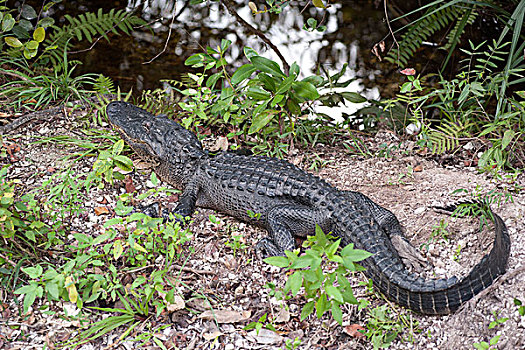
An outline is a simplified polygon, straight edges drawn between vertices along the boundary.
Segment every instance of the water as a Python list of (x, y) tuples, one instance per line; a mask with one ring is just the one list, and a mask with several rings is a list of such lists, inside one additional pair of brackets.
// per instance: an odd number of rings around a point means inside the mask
[[(219, 3), (214, 2), (184, 7), (184, 1), (155, 0), (146, 6), (139, 1), (118, 2), (94, 1), (81, 2), (69, 1), (57, 12), (71, 14), (72, 10), (96, 12), (100, 7), (107, 11), (112, 7), (132, 9), (139, 6), (142, 18), (148, 21), (163, 19), (152, 24), (153, 35), (147, 28), (140, 29), (131, 37), (110, 35), (111, 43), (101, 39), (93, 50), (76, 55), (84, 64), (79, 68), (79, 72), (100, 72), (112, 78), (125, 90), (132, 88), (137, 92), (161, 86), (160, 79), (180, 79), (181, 75), (192, 70), (183, 63), (190, 55), (201, 52), (205, 46), (216, 47), (223, 38), (233, 41), (226, 59), (236, 68), (247, 62), (241, 48), (249, 46), (264, 56), (280, 62), (276, 54), (257, 37), (248, 33)], [(254, 16), (247, 5), (239, 5), (237, 11), (242, 18), (263, 32), (279, 49), (289, 64), (296, 62), (301, 68), (303, 77), (324, 71), (334, 73), (340, 70), (345, 62), (349, 68), (342, 80), (356, 79), (349, 87), (350, 91), (362, 92), (369, 97), (378, 97), (379, 91), (373, 85), (378, 72), (377, 59), (371, 56), (370, 48), (388, 32), (382, 21), (382, 9), (375, 9), (372, 1), (349, 1), (344, 4), (335, 4), (327, 10), (309, 8), (301, 14), (305, 2), (299, 2), (287, 7), (281, 15), (261, 14)], [(322, 22), (328, 29), (324, 32), (308, 32), (302, 29), (307, 19), (312, 17)], [(177, 16), (171, 27), (171, 37), (165, 51), (151, 62), (147, 63), (163, 50), (174, 12)], [(83, 43), (85, 47), (91, 46)]]

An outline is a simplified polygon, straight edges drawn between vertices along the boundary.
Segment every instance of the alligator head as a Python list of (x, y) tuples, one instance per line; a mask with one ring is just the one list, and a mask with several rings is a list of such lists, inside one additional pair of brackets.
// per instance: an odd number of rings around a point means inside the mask
[(156, 172), (163, 180), (177, 187), (184, 187), (190, 177), (195, 173), (198, 160), (206, 154), (196, 136), (174, 121), (164, 116), (156, 116), (127, 102), (113, 101), (106, 108), (109, 121), (115, 128), (121, 136), (141, 158), (153, 164)]

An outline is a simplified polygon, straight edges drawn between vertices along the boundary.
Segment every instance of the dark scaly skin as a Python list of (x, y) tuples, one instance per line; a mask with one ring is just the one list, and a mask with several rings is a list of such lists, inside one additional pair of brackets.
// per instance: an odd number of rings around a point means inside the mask
[[(212, 158), (202, 147), (196, 136), (175, 122), (165, 117), (157, 117), (139, 108), (124, 102), (112, 102), (107, 107), (107, 113), (110, 121), (124, 139), (142, 158), (155, 164), (155, 172), (165, 181), (183, 191), (174, 213), (190, 216), (197, 207), (210, 208), (264, 228), (268, 231), (269, 236), (258, 243), (258, 248), (264, 251), (267, 256), (284, 255), (284, 250), (293, 250), (295, 246), (294, 236), (304, 236), (314, 232), (316, 223), (326, 232), (331, 232), (342, 239), (343, 246), (353, 242), (355, 247), (375, 254), (363, 262), (367, 275), (378, 289), (390, 299), (417, 312), (425, 314), (448, 314), (458, 309), (460, 305), (491, 284), (495, 278), (505, 272), (510, 249), (510, 239), (505, 224), (498, 215), (493, 214), (496, 233), (493, 249), (460, 281), (456, 278), (426, 280), (407, 270), (391, 241), (392, 237), (399, 236), (403, 238), (399, 222), (392, 213), (376, 204), (364, 195), (357, 192), (340, 191), (321, 179), (305, 172), (288, 162), (273, 158), (222, 153)], [(259, 219), (249, 218), (248, 210), (262, 214)]]

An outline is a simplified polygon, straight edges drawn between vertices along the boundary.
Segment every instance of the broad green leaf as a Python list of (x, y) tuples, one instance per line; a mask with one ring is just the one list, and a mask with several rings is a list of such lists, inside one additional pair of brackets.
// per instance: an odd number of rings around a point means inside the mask
[(31, 20), (37, 17), (37, 14), (33, 7), (29, 5), (25, 4), (24, 4), (21, 9), (21, 16), (24, 18), (28, 20)]
[(341, 254), (344, 258), (347, 258), (354, 262), (364, 260), (373, 255), (373, 254), (368, 252), (364, 250), (356, 249), (353, 248), (353, 245), (348, 245), (342, 249)]
[(35, 284), (36, 288), (35, 289), (25, 294), (23, 305), (24, 313), (28, 313), (27, 312), (30, 306), (31, 307), (35, 300), (37, 296), (41, 297), (43, 293), (43, 288), (40, 286), (36, 286)]
[(288, 99), (286, 105), (287, 107), (291, 113), (295, 115), (299, 115), (301, 113), (301, 109), (299, 105), (294, 101), (292, 99)]
[(43, 275), (43, 279), (48, 280), (50, 280), (58, 276), (59, 274), (54, 268), (50, 267)]
[(113, 146), (112, 151), (112, 155), (114, 156), (118, 155), (122, 152), (124, 145), (124, 141), (121, 139), (120, 138)]
[(40, 42), (44, 41), (45, 37), (45, 29), (41, 27), (37, 27), (33, 34), (33, 39), (38, 42)]
[(292, 76), (292, 75), (296, 77), (298, 76), (300, 72), (300, 68), (295, 61), (291, 66), (290, 69), (289, 75)]
[(20, 43), (20, 40), (14, 37), (5, 37), (4, 39), (7, 45), (15, 48), (24, 46), (23, 45), (21, 41)]
[(348, 288), (343, 294), (343, 298), (344, 302), (354, 304), (358, 304), (358, 301), (353, 294), (353, 290), (350, 288)]
[(331, 313), (332, 311), (332, 316), (341, 326), (343, 321), (342, 315), (342, 311), (339, 305), (340, 304), (334, 302), (333, 304), (332, 302)]
[(296, 271), (288, 278), (287, 283), (291, 291), (293, 296), (296, 296), (300, 289), (302, 285), (302, 274), (300, 271)]
[(223, 54), (229, 47), (232, 43), (231, 41), (226, 39), (222, 39), (221, 42), (220, 49)]
[(311, 301), (309, 302), (303, 306), (300, 317), (301, 322), (302, 321), (308, 317), (313, 311), (314, 310), (315, 302), (313, 301)]
[(30, 41), (26, 43), (26, 48), (30, 51), (36, 51), (38, 49), (39, 43), (37, 41), (33, 40)]
[(7, 14), (6, 16), (5, 14), (3, 21), (2, 19), (1, 27), (1, 31), (4, 32), (10, 31), (14, 26), (16, 22), (14, 18), (13, 18), (11, 14)]
[(52, 26), (55, 22), (56, 21), (52, 18), (50, 17), (46, 17), (39, 20), (37, 25), (40, 27), (46, 28)]
[(152, 172), (150, 176), (150, 180), (154, 186), (157, 186), (159, 182), (158, 178), (155, 172)]
[(279, 83), (280, 79), (278, 78), (273, 77), (265, 73), (258, 73), (257, 78), (262, 82), (265, 89), (271, 91), (276, 91), (276, 87)]
[(259, 56), (259, 55), (255, 50), (251, 48), (246, 46), (247, 47), (244, 47), (243, 51), (246, 57), (250, 60), (254, 57)]
[(49, 293), (54, 300), (58, 300), (59, 296), (59, 291), (58, 284), (54, 282), (47, 282), (45, 286), (45, 290)]
[(222, 76), (222, 72), (219, 72), (214, 74), (209, 77), (208, 78), (206, 82), (206, 86), (212, 89), (214, 88), (216, 83)]
[(314, 259), (312, 256), (306, 254), (301, 256), (289, 267), (292, 269), (299, 269), (311, 266)]
[(313, 5), (319, 8), (324, 8), (322, 9), (326, 8), (326, 7), (323, 2), (322, 0), (312, 0)]
[(269, 74), (275, 76), (279, 77), (286, 78), (285, 74), (280, 70), (279, 64), (271, 60), (264, 57), (259, 56), (255, 56), (251, 58), (251, 62), (253, 63), (255, 67), (261, 71)]
[(111, 235), (109, 233), (105, 233), (100, 235), (99, 235), (93, 240), (92, 245), (97, 245), (105, 241), (110, 238)]
[(254, 117), (251, 125), (248, 132), (250, 134), (254, 133), (258, 131), (268, 124), (273, 118), (275, 114), (274, 111), (266, 111), (259, 113)]
[(117, 260), (122, 255), (123, 251), (123, 245), (121, 240), (116, 240), (113, 245), (113, 252), (114, 260)]
[(294, 82), (293, 84), (293, 88), (296, 94), (301, 97), (308, 100), (314, 100), (318, 98), (319, 94), (317, 90), (314, 85), (308, 82), (302, 81), (298, 82)]
[(43, 268), (39, 265), (32, 267), (22, 268), (22, 271), (27, 274), (30, 278), (35, 279), (36, 279), (41, 276), (43, 272)]
[(256, 69), (253, 65), (254, 64), (245, 64), (238, 69), (236, 70), (231, 79), (231, 84), (236, 85), (240, 83), (251, 76), (252, 74)]
[[(15, 32), (15, 28), (20, 27), (21, 27), (24, 32), (25, 32), (27, 36), (23, 36), (26, 38), (30, 38), (29, 34), (30, 30), (32, 33), (33, 29), (33, 25), (30, 21), (22, 19), (22, 20), (19, 21), (18, 24), (13, 27), (13, 32)], [(16, 32), (15, 34), (20, 38), (21, 38)]]
[(125, 156), (119, 155), (118, 155), (114, 157), (114, 161), (117, 166), (124, 171), (131, 171), (133, 168), (133, 164), (132, 160)]
[(307, 77), (301, 81), (304, 82), (308, 82), (315, 86), (318, 86), (322, 84), (324, 80), (323, 79), (323, 78), (319, 76), (314, 75), (312, 76)]
[(342, 92), (341, 94), (344, 98), (350, 102), (355, 103), (363, 103), (368, 101), (366, 98), (355, 92)]
[(515, 133), (513, 130), (509, 129), (505, 131), (502, 141), (501, 145), (501, 149), (504, 150), (509, 145), (513, 138), (515, 134)]
[(289, 264), (289, 262), (287, 258), (282, 256), (276, 256), (272, 257), (269, 257), (264, 259), (263, 261), (268, 264), (271, 265), (279, 267), (287, 267)]
[(15, 294), (25, 294), (30, 293), (35, 291), (38, 286), (38, 284), (37, 283), (33, 281), (29, 285), (25, 285), (21, 287), (14, 291)]
[(325, 288), (327, 295), (341, 303), (344, 303), (343, 296), (337, 287), (336, 287), (332, 285), (327, 285)]
[(330, 308), (331, 304), (327, 299), (326, 294), (322, 293), (315, 303), (316, 311), (316, 315), (319, 320), (325, 312)]
[(184, 63), (185, 65), (189, 66), (193, 66), (199, 64), (201, 64), (201, 66), (204, 62), (204, 55), (200, 53), (198, 54), (193, 55), (189, 57), (188, 57)]
[(275, 94), (277, 95), (286, 93), (291, 87), (295, 79), (295, 76), (291, 75), (290, 76), (283, 80)]
[(251, 86), (246, 92), (247, 96), (256, 100), (266, 100), (270, 98), (271, 97), (270, 93), (269, 93), (258, 86)]

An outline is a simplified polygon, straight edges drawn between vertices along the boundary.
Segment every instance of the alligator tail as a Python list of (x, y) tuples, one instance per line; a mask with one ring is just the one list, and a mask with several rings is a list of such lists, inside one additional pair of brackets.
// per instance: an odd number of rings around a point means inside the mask
[(445, 279), (431, 279), (427, 280), (407, 270), (388, 237), (375, 221), (367, 210), (360, 207), (357, 202), (348, 203), (348, 195), (333, 199), (338, 203), (339, 210), (334, 214), (335, 226), (334, 233), (342, 238), (342, 244), (354, 243), (356, 248), (366, 250), (375, 254), (361, 263), (366, 269), (365, 274), (371, 279), (376, 287), (388, 298), (403, 306), (423, 314), (438, 315), (448, 314), (457, 310), (462, 304), (487, 287), (499, 276), (505, 272), (510, 251), (510, 238), (506, 227), (502, 219), (497, 215), (492, 213), (494, 220), (496, 233), (493, 248), (471, 271), (467, 276), (460, 280), (456, 277)]

